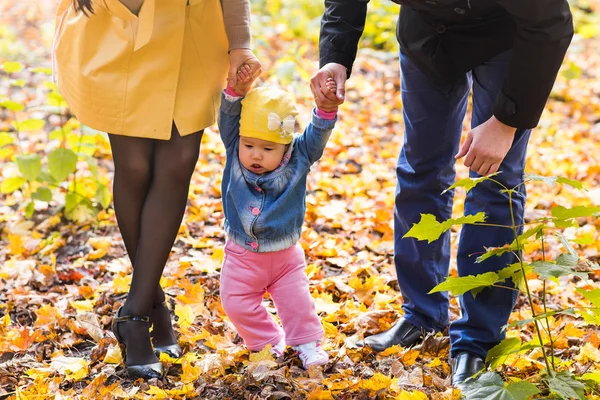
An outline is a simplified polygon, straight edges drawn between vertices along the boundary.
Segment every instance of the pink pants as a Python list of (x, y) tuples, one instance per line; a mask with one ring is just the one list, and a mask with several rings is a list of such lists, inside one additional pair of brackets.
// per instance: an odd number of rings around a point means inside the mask
[[(306, 267), (303, 249), (299, 244), (278, 252), (256, 253), (248, 250), (228, 240), (225, 246), (225, 255), (222, 268), (220, 290), (223, 308), (250, 350), (258, 351), (268, 344), (275, 345), (282, 339), (285, 331), (286, 345), (298, 345), (323, 339), (324, 332), (315, 308), (313, 299), (310, 295), (308, 281), (305, 272)], [(283, 331), (262, 305), (263, 296), (267, 291), (270, 293), (283, 326)]]

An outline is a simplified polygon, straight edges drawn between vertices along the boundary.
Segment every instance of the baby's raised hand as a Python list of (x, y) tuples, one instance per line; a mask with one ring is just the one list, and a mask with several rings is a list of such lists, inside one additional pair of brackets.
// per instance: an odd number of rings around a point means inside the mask
[(250, 89), (255, 79), (260, 75), (261, 71), (261, 66), (258, 61), (253, 59), (249, 59), (243, 64), (238, 68), (236, 75), (236, 83), (233, 88), (235, 92), (241, 95), (245, 95)]
[(325, 85), (327, 90), (328, 90), (333, 93), (335, 93), (337, 90), (337, 86), (335, 80), (331, 77), (330, 76), (327, 80)]

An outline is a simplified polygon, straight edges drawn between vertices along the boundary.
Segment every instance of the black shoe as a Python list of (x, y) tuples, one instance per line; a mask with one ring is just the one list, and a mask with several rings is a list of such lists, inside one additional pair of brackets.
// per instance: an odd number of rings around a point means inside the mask
[(460, 352), (453, 358), (452, 373), (452, 386), (457, 387), (461, 389), (469, 382), (471, 377), (481, 371), (485, 368), (484, 360), (480, 357), (467, 352)]
[(120, 307), (113, 319), (112, 328), (113, 332), (119, 344), (121, 351), (123, 360), (125, 360), (126, 367), (129, 377), (134, 378), (142, 378), (146, 380), (148, 379), (157, 378), (161, 379), (164, 374), (164, 367), (160, 362), (145, 364), (131, 365), (127, 365), (126, 361), (127, 357), (127, 350), (126, 345), (119, 332), (118, 325), (119, 323), (128, 322), (140, 322), (149, 324), (149, 317), (145, 316), (120, 316), (121, 309)]
[(364, 339), (364, 342), (358, 342), (357, 346), (362, 347), (366, 345), (371, 347), (374, 352), (381, 352), (395, 345), (400, 345), (404, 347), (409, 347), (413, 346), (421, 341), (423, 337), (421, 330), (410, 323), (403, 318), (400, 318), (389, 330), (368, 337)]
[[(183, 354), (183, 351), (175, 338), (174, 343), (164, 345), (155, 345), (155, 338), (153, 333), (159, 318), (155, 315), (160, 312), (164, 313), (164, 312), (168, 313), (169, 317), (168, 323), (172, 330), (170, 318), (170, 311), (167, 306), (165, 302), (153, 305), (151, 313), (152, 317), (151, 322), (154, 328), (150, 333), (155, 353), (160, 359), (160, 354), (164, 353), (168, 355), (172, 358), (181, 358)], [(164, 308), (165, 310), (160, 310)]]

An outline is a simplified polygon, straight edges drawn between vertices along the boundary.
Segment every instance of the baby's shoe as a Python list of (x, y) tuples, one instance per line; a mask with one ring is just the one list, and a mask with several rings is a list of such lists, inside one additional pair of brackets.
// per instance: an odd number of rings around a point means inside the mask
[(320, 365), (324, 364), (328, 362), (329, 358), (328, 354), (322, 349), (320, 341), (315, 341), (291, 347), (296, 350), (302, 362), (305, 369), (312, 365)]
[(277, 358), (278, 358), (284, 355), (286, 347), (285, 337), (283, 337), (279, 342), (271, 347), (270, 352)]

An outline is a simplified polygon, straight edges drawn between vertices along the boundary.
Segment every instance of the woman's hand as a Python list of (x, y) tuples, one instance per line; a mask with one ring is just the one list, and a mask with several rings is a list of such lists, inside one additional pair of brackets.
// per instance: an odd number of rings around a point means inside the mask
[(228, 76), (228, 85), (233, 88), (238, 94), (245, 94), (249, 89), (253, 82), (260, 74), (262, 70), (261, 64), (252, 51), (248, 49), (234, 49), (229, 52), (230, 66)]

